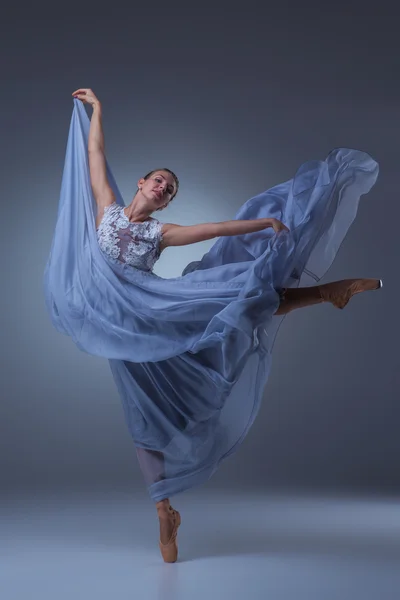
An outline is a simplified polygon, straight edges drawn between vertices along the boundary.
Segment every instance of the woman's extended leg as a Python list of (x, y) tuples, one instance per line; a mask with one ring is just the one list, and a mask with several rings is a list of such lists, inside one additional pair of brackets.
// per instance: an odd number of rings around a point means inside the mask
[(353, 295), (366, 291), (376, 290), (382, 287), (382, 281), (377, 279), (347, 279), (320, 285), (301, 288), (286, 288), (281, 291), (281, 303), (275, 315), (282, 315), (290, 312), (295, 309), (325, 302), (330, 302), (336, 307), (342, 309), (345, 307)]

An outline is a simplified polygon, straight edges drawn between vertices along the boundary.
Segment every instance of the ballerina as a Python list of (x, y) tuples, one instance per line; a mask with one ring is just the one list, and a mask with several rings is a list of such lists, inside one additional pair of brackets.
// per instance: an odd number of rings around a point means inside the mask
[[(165, 210), (178, 193), (179, 183), (178, 177), (170, 170), (164, 168), (151, 171), (138, 181), (138, 189), (131, 203), (126, 207), (116, 200), (116, 192), (107, 169), (102, 121), (102, 105), (91, 89), (79, 88), (72, 94), (73, 98), (91, 106), (93, 110), (87, 141), (87, 149), (91, 189), (96, 203), (95, 226), (97, 243), (105, 259), (110, 260), (119, 274), (128, 277), (126, 269), (151, 274), (154, 265), (164, 250), (170, 246), (184, 246), (201, 241), (217, 238), (242, 239), (241, 254), (236, 260), (245, 264), (249, 250), (243, 241), (249, 239), (248, 234), (259, 234), (260, 244), (265, 244), (265, 239), (270, 239), (269, 254), (264, 249), (259, 251), (260, 256), (271, 257), (271, 249), (277, 244), (275, 260), (284, 260), (285, 250), (288, 264), (292, 256), (296, 255), (295, 267), (292, 272), (269, 282), (270, 315), (276, 317), (283, 316), (296, 309), (324, 302), (342, 310), (355, 294), (382, 288), (382, 280), (370, 278), (349, 279), (305, 287), (289, 288), (297, 279), (319, 238), (314, 232), (313, 242), (301, 250), (301, 236), (294, 242), (286, 242), (292, 230), (279, 219), (274, 217), (240, 218), (230, 221), (183, 226), (172, 223), (162, 223), (151, 216), (154, 212)], [(181, 449), (176, 450), (170, 449), (172, 436), (166, 436), (167, 441), (159, 444), (162, 450), (138, 432), (136, 412), (135, 423), (130, 425), (135, 442), (139, 462), (155, 501), (160, 527), (159, 546), (164, 562), (175, 562), (178, 556), (177, 531), (181, 521), (180, 513), (171, 506), (167, 489), (177, 492), (193, 485), (193, 480), (173, 487), (177, 475), (190, 478), (202, 460), (191, 459), (190, 466), (180, 472), (173, 460), (180, 456)], [(164, 358), (156, 354), (159, 349), (154, 349), (154, 363), (144, 361), (131, 362), (121, 355), (124, 360), (117, 360), (114, 351), (108, 353), (104, 350), (93, 352), (90, 340), (79, 343), (85, 350), (108, 357), (130, 423), (133, 399), (127, 381), (129, 375), (129, 385), (137, 385), (135, 393), (140, 394), (148, 385), (150, 363), (154, 368), (171, 367), (176, 352), (171, 350), (171, 358), (162, 363), (158, 362)], [(244, 353), (236, 360), (241, 364), (240, 369), (230, 371), (226, 365), (214, 369), (225, 376), (218, 381), (221, 388), (226, 382), (226, 390), (220, 396), (225, 398), (236, 381), (248, 354)], [(191, 265), (185, 270), (183, 280), (208, 269), (211, 252), (199, 264)], [(210, 468), (206, 471), (203, 480), (211, 475), (224, 452), (216, 453), (214, 448), (213, 459), (207, 458)], [(268, 319), (260, 316), (254, 347), (261, 347), (259, 326)], [(209, 266), (217, 267), (223, 253), (220, 246)], [(330, 223), (325, 212), (321, 217), (322, 229), (328, 232)], [(188, 421), (178, 427), (174, 413), (174, 431), (190, 430), (187, 425)], [(210, 437), (210, 432), (199, 433), (202, 443), (194, 448), (204, 447), (204, 436)], [(232, 283), (243, 273), (229, 272)], [(304, 223), (303, 219), (293, 227), (293, 236)], [(193, 356), (200, 362), (205, 346)], [(191, 421), (201, 425), (205, 420), (191, 416)], [(376, 179), (375, 163), (371, 162), (368, 167), (374, 172), (372, 179)], [(163, 417), (169, 409), (168, 398), (163, 406)], [(138, 371), (139, 366), (146, 369), (146, 379), (141, 380), (142, 370)], [(179, 370), (193, 357), (185, 355), (185, 363), (179, 363)], [(191, 435), (190, 441), (196, 438), (197, 429), (193, 427)], [(158, 435), (156, 419), (155, 436), (161, 437), (162, 425)], [(230, 269), (235, 269), (234, 264), (220, 265)], [(145, 285), (146, 279), (138, 279), (140, 285)], [(164, 371), (158, 370), (158, 377), (164, 377)], [(242, 279), (237, 289), (244, 289)], [(282, 281), (287, 281), (289, 285), (277, 285)], [(199, 414), (204, 410), (199, 402)], [(57, 319), (62, 312), (58, 306)], [(176, 358), (184, 357), (183, 350)], [(203, 362), (201, 368), (209, 368)], [(239, 327), (246, 329), (245, 322)], [(67, 332), (73, 336), (71, 327)], [(271, 266), (270, 279), (274, 272)], [(250, 425), (249, 421), (242, 438)], [(238, 256), (237, 247), (232, 246)], [(207, 457), (212, 454), (209, 448)], [(263, 361), (267, 360), (264, 352)], [(182, 380), (189, 387), (188, 381)], [(262, 381), (258, 389), (262, 389)], [(239, 335), (235, 328), (234, 334)], [(172, 487), (166, 487), (170, 482)]]

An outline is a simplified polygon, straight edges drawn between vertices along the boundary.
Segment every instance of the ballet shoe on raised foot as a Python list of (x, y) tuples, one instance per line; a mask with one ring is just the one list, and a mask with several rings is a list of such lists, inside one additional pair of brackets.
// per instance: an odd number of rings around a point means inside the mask
[(166, 544), (162, 543), (160, 539), (159, 545), (162, 557), (165, 563), (173, 563), (177, 561), (178, 554), (177, 535), (177, 530), (181, 523), (180, 513), (169, 506), (168, 509), (169, 516), (171, 516), (174, 522), (173, 529), (170, 538)]
[(374, 279), (361, 279), (348, 279), (329, 283), (318, 286), (323, 301), (332, 303), (337, 308), (342, 309), (346, 306), (353, 295), (367, 291), (373, 291), (382, 288), (383, 284), (382, 280)]

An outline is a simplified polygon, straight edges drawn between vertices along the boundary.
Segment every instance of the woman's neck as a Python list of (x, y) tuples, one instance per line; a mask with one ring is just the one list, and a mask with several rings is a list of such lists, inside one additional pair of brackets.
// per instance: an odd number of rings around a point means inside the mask
[(127, 206), (124, 210), (125, 214), (129, 220), (129, 221), (134, 222), (143, 222), (149, 219), (152, 211), (149, 211), (149, 209), (143, 201), (141, 202), (140, 198), (135, 197), (131, 203), (131, 204)]

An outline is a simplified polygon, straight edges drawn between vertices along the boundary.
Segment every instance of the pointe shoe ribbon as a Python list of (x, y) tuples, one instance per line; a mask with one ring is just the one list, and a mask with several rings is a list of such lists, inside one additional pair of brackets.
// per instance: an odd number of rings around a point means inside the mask
[(174, 518), (174, 527), (170, 539), (166, 544), (163, 544), (160, 539), (159, 544), (160, 549), (164, 562), (168, 563), (172, 563), (176, 562), (178, 556), (177, 533), (178, 528), (181, 523), (181, 518), (179, 512), (169, 507), (169, 511), (170, 511)]

